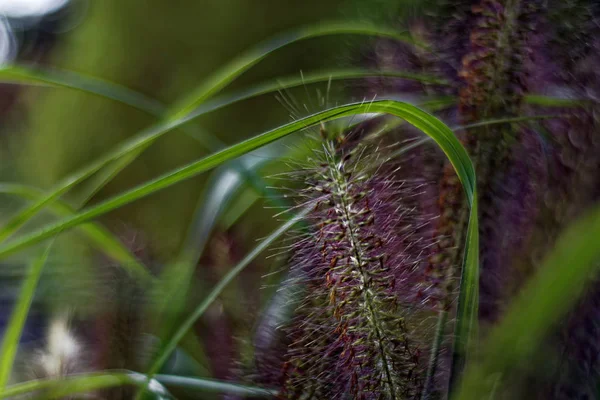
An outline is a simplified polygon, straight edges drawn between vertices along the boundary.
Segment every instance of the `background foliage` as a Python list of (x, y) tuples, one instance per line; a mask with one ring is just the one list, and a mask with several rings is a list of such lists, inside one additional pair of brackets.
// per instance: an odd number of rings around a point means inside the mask
[[(596, 270), (598, 247), (598, 8), (593, 1), (78, 1), (39, 19), (6, 16), (20, 50), (0, 71), (0, 396), (34, 395), (57, 398), (93, 391), (106, 398), (594, 398), (598, 395), (598, 325)], [(419, 216), (388, 243), (395, 249), (359, 236), (356, 255), (376, 245), (386, 252), (380, 262), (384, 271), (397, 271), (390, 290), (390, 277), (368, 263), (356, 265), (364, 280), (360, 286), (340, 287), (336, 273), (345, 234), (337, 233), (339, 248), (329, 255), (320, 240), (339, 228), (329, 216), (350, 204), (346, 214), (367, 198), (365, 208), (377, 221), (385, 221), (378, 232), (387, 241), (386, 227), (395, 223), (379, 216), (377, 198), (392, 202), (395, 195), (376, 192), (395, 185), (419, 188), (396, 205), (401, 217), (406, 204)], [(372, 290), (375, 296), (394, 296), (374, 327), (393, 338), (397, 332), (387, 326), (407, 326), (421, 357), (408, 379), (399, 370), (393, 380), (377, 377), (377, 364), (364, 343), (384, 343), (359, 319)], [(394, 254), (420, 250), (410, 265), (383, 266)], [(327, 186), (366, 185), (359, 194), (327, 192)], [(314, 171), (353, 168), (332, 181)], [(411, 381), (410, 389), (395, 392), (391, 382)], [(340, 225), (367, 224), (360, 213)], [(308, 343), (306, 355), (293, 353), (297, 343)], [(321, 151), (331, 158), (314, 164)], [(396, 339), (389, 339), (395, 354), (400, 352)], [(350, 255), (344, 268), (353, 275)]]

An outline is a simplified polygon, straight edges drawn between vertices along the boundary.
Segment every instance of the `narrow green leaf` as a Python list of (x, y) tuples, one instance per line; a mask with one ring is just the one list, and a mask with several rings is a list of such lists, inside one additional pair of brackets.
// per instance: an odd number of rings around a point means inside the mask
[(330, 35), (351, 34), (387, 37), (419, 46), (408, 34), (399, 32), (395, 29), (385, 28), (368, 23), (352, 22), (328, 22), (305, 27), (278, 35), (263, 42), (248, 51), (241, 54), (221, 69), (187, 97), (173, 107), (173, 111), (170, 115), (170, 120), (176, 120), (188, 114), (205, 101), (224, 88), (244, 72), (276, 50), (296, 41)]
[[(467, 362), (472, 358), (470, 353), (475, 348), (478, 337), (478, 329), (477, 325), (478, 315), (479, 269), (468, 267), (479, 265), (478, 205), (477, 196), (474, 196), (470, 209), (469, 221), (464, 255), (464, 266), (461, 271), (461, 284), (459, 294), (454, 341), (450, 383), (452, 388), (455, 381), (463, 372)], [(455, 131), (497, 124), (526, 122), (533, 120), (557, 118), (557, 115), (540, 115), (536, 116), (529, 116), (486, 120), (454, 128)]]
[[(0, 258), (48, 238), (64, 230), (78, 225), (128, 203), (179, 182), (283, 137), (298, 130), (323, 122), (361, 113), (387, 113), (403, 119), (433, 138), (447, 156), (463, 185), (469, 205), (476, 210), (476, 188), (475, 171), (466, 151), (448, 127), (431, 115), (409, 104), (388, 100), (382, 100), (366, 104), (362, 103), (341, 106), (315, 114), (288, 124), (245, 141), (164, 175), (87, 209), (75, 215), (0, 246)], [(471, 255), (471, 252), (478, 252), (476, 235), (478, 235), (477, 229), (470, 228), (468, 232), (468, 245), (462, 275), (461, 288), (466, 288), (471, 294), (465, 297), (470, 301), (459, 303), (459, 315), (469, 320), (457, 323), (465, 328), (460, 331), (461, 336), (456, 340), (461, 350), (461, 343), (467, 343), (464, 347), (468, 348), (468, 342), (477, 323), (472, 317), (477, 313), (472, 308), (477, 302), (477, 275), (477, 257)], [(469, 225), (476, 227), (476, 223), (471, 221)], [(471, 217), (477, 217), (472, 211)]]
[[(471, 210), (469, 227), (461, 285), (461, 289), (467, 293), (461, 295), (462, 301), (459, 305), (459, 313), (464, 320), (457, 322), (461, 328), (459, 332), (460, 336), (457, 340), (457, 351), (460, 352), (469, 347), (469, 342), (476, 331), (476, 324), (478, 285), (478, 240), (475, 172), (472, 164), (464, 148), (449, 128), (436, 118), (409, 104), (387, 100), (383, 100), (367, 104), (353, 104), (334, 108), (288, 124), (248, 140), (177, 171), (164, 178), (160, 178), (160, 182), (166, 182), (173, 177), (190, 174), (203, 167), (203, 161), (209, 165), (224, 161), (277, 139), (297, 130), (330, 120), (356, 114), (374, 112), (388, 113), (403, 119), (418, 128), (431, 137), (445, 153), (456, 170), (464, 188)], [(233, 278), (245, 267), (246, 258), (227, 274), (187, 320), (182, 325), (161, 350), (149, 373), (150, 377), (156, 373), (184, 335)], [(157, 181), (148, 184), (155, 189)], [(275, 234), (282, 234), (281, 228)], [(260, 244), (267, 246), (266, 241)], [(212, 156), (215, 160), (210, 162)], [(254, 250), (249, 256), (255, 254)]]
[(600, 266), (600, 247), (597, 242), (600, 235), (600, 206), (595, 208), (565, 230), (558, 239), (554, 248), (543, 262), (535, 277), (530, 280), (512, 303), (500, 323), (495, 326), (482, 347), (481, 361), (468, 364), (460, 389), (453, 398), (463, 400), (476, 400), (487, 398), (496, 384), (502, 380), (503, 374), (520, 361), (531, 356), (543, 341), (544, 335), (564, 317), (581, 296)]
[[(156, 100), (122, 86), (90, 76), (68, 71), (22, 65), (7, 65), (0, 69), (0, 83), (14, 83), (24, 85), (38, 85), (70, 89), (113, 100), (129, 106), (159, 118), (163, 116), (168, 108)], [(216, 97), (212, 100), (207, 102), (193, 112), (204, 114), (233, 104), (248, 99), (275, 92), (300, 86), (331, 81), (355, 79), (362, 79), (370, 77), (391, 78), (398, 78), (439, 85), (448, 86), (448, 82), (435, 76), (395, 70), (382, 70), (349, 68), (307, 73), (302, 76), (296, 75), (277, 79), (259, 84), (237, 92)]]
[[(53, 399), (114, 387), (130, 385), (139, 386), (145, 385), (148, 381), (147, 376), (139, 373), (123, 370), (104, 371), (84, 374), (71, 375), (61, 379), (42, 379), (29, 381), (9, 386), (4, 391), (0, 391), (0, 399), (13, 398), (37, 391), (35, 399)], [(248, 395), (264, 397), (271, 397), (275, 395), (274, 391), (265, 389), (209, 379), (184, 377), (169, 375), (157, 375), (150, 383), (151, 392), (156, 395), (170, 397), (164, 386), (181, 387), (206, 392), (226, 393), (236, 395)]]
[(393, 70), (345, 69), (334, 69), (336, 70), (322, 71), (314, 73), (308, 73), (301, 76), (292, 76), (278, 79), (257, 85), (236, 93), (218, 96), (192, 111), (191, 114), (202, 113), (202, 114), (216, 110), (244, 100), (283, 90), (310, 84), (340, 80), (361, 79), (370, 77), (391, 78), (398, 78), (439, 85), (448, 85), (447, 81), (433, 76)]
[(529, 104), (542, 106), (547, 107), (572, 108), (581, 107), (591, 103), (593, 101), (586, 99), (572, 99), (541, 95), (533, 94), (527, 94), (524, 98), (525, 102)]
[[(232, 82), (244, 72), (274, 51), (296, 41), (328, 35), (343, 34), (356, 34), (388, 37), (407, 42), (415, 43), (405, 34), (399, 33), (393, 29), (382, 29), (371, 24), (335, 22), (301, 28), (275, 37), (262, 43), (236, 58), (216, 73), (184, 100), (167, 112), (163, 121), (144, 130), (109, 153), (61, 181), (51, 190), (49, 194), (38, 202), (23, 210), (9, 220), (0, 231), (0, 243), (8, 237), (46, 205), (53, 201), (112, 161), (129, 154), (132, 161), (151, 144), (164, 134), (188, 122), (200, 114), (187, 115), (205, 101)], [(131, 100), (127, 93), (118, 96), (111, 92), (109, 95), (116, 99), (125, 100), (142, 107), (149, 108), (137, 99)], [(30, 70), (27, 79), (32, 79), (33, 75)], [(214, 146), (218, 147), (219, 143), (215, 141)], [(113, 84), (112, 89), (118, 87)]]
[(478, 328), (477, 323), (478, 319), (479, 291), (479, 268), (468, 267), (471, 266), (479, 266), (479, 245), (478, 210), (478, 202), (476, 196), (471, 205), (464, 256), (464, 266), (461, 271), (461, 282), (458, 301), (458, 305), (454, 335), (454, 343), (450, 382), (452, 387), (457, 377), (461, 375), (467, 362), (472, 358), (470, 354), (476, 344), (478, 337)]
[[(86, 374), (81, 374), (73, 375), (59, 379), (42, 379), (29, 381), (9, 386), (4, 390), (0, 392), (0, 399), (8, 398), (12, 398), (34, 392), (40, 392), (36, 394), (36, 399), (56, 399), (71, 395), (94, 391), (96, 390), (127, 385), (145, 385), (147, 381), (146, 376), (138, 373), (123, 371), (106, 371)], [(163, 394), (167, 391), (156, 381), (151, 384), (151, 391), (158, 394)]]
[(139, 93), (117, 84), (97, 78), (69, 71), (46, 68), (41, 68), (37, 66), (17, 65), (6, 65), (0, 68), (0, 82), (5, 83), (14, 83), (24, 85), (49, 86), (50, 87), (70, 89), (107, 98), (130, 106), (152, 115), (159, 116), (163, 114), (164, 110), (164, 106), (157, 101)]
[(82, 211), (73, 216), (49, 225), (37, 231), (28, 234), (0, 246), (0, 258), (48, 238), (61, 231), (78, 225), (138, 199), (182, 181), (283, 137), (300, 129), (315, 125), (321, 122), (362, 113), (377, 112), (388, 113), (404, 119), (434, 138), (446, 154), (457, 171), (459, 178), (464, 185), (469, 205), (473, 202), (475, 190), (474, 170), (466, 152), (451, 130), (434, 117), (411, 105), (390, 100), (382, 100), (366, 104), (360, 103), (341, 106), (306, 117), (242, 142), (173, 171)]
[(465, 125), (457, 126), (452, 128), (454, 131), (470, 129), (483, 126), (487, 126), (491, 125), (513, 123), (524, 122), (547, 119), (560, 118), (564, 116), (556, 114), (557, 115), (535, 115), (531, 116), (511, 117), (485, 120)]
[(226, 393), (239, 396), (250, 396), (253, 398), (269, 398), (277, 396), (277, 391), (273, 390), (246, 386), (213, 380), (211, 379), (203, 379), (188, 377), (168, 375), (162, 375), (160, 374), (153, 377), (158, 381), (164, 385), (189, 389), (205, 392), (209, 392)]
[(8, 382), (24, 325), (26, 321), (39, 279), (51, 248), (51, 242), (39, 256), (34, 259), (28, 271), (16, 304), (12, 312), (7, 329), (4, 333), (3, 339), (0, 348), (0, 392), (2, 392)]
[[(309, 210), (305, 210), (300, 213), (283, 224), (276, 230), (263, 240), (234, 267), (223, 277), (215, 287), (207, 296), (196, 308), (192, 314), (179, 326), (173, 335), (161, 348), (156, 358), (149, 371), (148, 376), (153, 377), (160, 369), (169, 356), (193, 325), (217, 298), (232, 280), (258, 256), (263, 251), (289, 229), (304, 218)], [(142, 389), (135, 398), (139, 399), (143, 392)]]
[(74, 394), (83, 392), (137, 383), (129, 375), (121, 373), (97, 373), (87, 375), (65, 378), (67, 379), (49, 379), (29, 381), (9, 386), (4, 391), (0, 391), (0, 398), (5, 399), (41, 390), (60, 388), (65, 383), (73, 385), (75, 389), (69, 390), (67, 394), (63, 391), (62, 395)]
[[(161, 325), (169, 327), (173, 326), (172, 318), (177, 318), (178, 313), (184, 308), (187, 301), (188, 289), (195, 270), (216, 224), (234, 195), (244, 182), (244, 175), (232, 168), (226, 163), (216, 170), (208, 182), (204, 192), (198, 202), (181, 249), (174, 262), (168, 264), (161, 273), (161, 284), (165, 300), (160, 307), (160, 312), (153, 304), (154, 312), (161, 316), (165, 315), (166, 320), (161, 320)], [(231, 160), (239, 163), (242, 170), (254, 173), (254, 169), (263, 164), (266, 159), (259, 157), (246, 157), (246, 159)], [(257, 186), (266, 187), (266, 183), (260, 181)]]
[[(103, 252), (121, 265), (133, 276), (135, 276), (143, 282), (152, 282), (154, 279), (147, 269), (113, 234), (98, 223), (89, 223), (81, 226), (80, 228), (90, 241), (99, 250)], [(42, 197), (44, 193), (40, 190), (25, 185), (17, 184), (0, 184), (0, 193), (15, 195), (28, 200), (35, 201)], [(48, 207), (55, 215), (64, 217), (71, 216), (77, 211), (65, 202), (58, 200)]]
[(76, 209), (79, 209), (89, 202), (94, 196), (98, 192), (124, 169), (136, 159), (140, 152), (132, 152), (110, 163), (97, 172), (92, 177), (82, 184), (82, 188), (78, 191), (70, 198), (70, 202), (74, 205)]

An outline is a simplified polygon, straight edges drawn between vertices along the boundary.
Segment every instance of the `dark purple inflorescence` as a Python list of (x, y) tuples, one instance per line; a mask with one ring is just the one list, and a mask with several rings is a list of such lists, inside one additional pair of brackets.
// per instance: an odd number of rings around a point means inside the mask
[[(454, 95), (459, 101), (437, 115), (451, 125), (480, 125), (456, 130), (476, 167), (480, 215), (480, 294), (479, 315), (483, 334), (502, 317), (503, 311), (553, 245), (560, 231), (600, 198), (599, 81), (596, 67), (600, 59), (600, 6), (591, 0), (543, 1), (508, 0), (428, 1), (427, 19), (407, 20), (409, 30), (430, 46), (425, 50), (387, 40), (378, 41), (369, 55), (368, 64), (386, 70), (434, 74), (450, 85), (378, 78), (364, 81), (366, 97), (389, 96), (406, 100)], [(434, 312), (448, 311), (451, 330), (468, 214), (459, 179), (441, 155), (420, 148), (411, 153), (411, 169), (396, 171), (391, 167), (365, 168), (376, 161), (381, 150), (356, 142), (326, 140), (320, 160), (306, 172), (310, 182), (300, 195), (311, 210), (307, 219), (313, 230), (293, 246), (294, 276), (306, 288), (291, 322), (284, 330), (282, 352), (271, 365), (283, 366), (267, 380), (280, 388), (283, 398), (414, 398), (422, 393), (432, 329), (426, 322)], [(565, 324), (545, 341), (545, 366), (539, 370), (506, 375), (507, 387), (497, 389), (499, 398), (527, 398), (589, 398), (600, 371), (598, 340), (598, 283), (594, 283)], [(581, 99), (581, 106), (560, 108), (531, 105), (532, 94)], [(434, 392), (443, 396), (448, 369), (442, 367)], [(512, 120), (537, 114), (557, 114), (554, 118), (516, 123)], [(426, 214), (440, 214), (433, 228), (423, 229)], [(414, 137), (414, 133), (402, 128), (404, 138)], [(417, 178), (429, 181), (415, 190)], [(442, 364), (449, 361), (442, 356), (431, 358)]]
[(424, 317), (432, 313), (421, 299), (425, 292), (421, 282), (424, 257), (427, 242), (418, 235), (429, 222), (415, 208), (413, 198), (418, 192), (418, 183), (394, 179), (396, 170), (385, 162), (385, 149), (363, 144), (351, 145), (348, 137), (338, 139), (325, 139), (321, 150), (315, 153), (314, 165), (304, 171), (308, 184), (299, 194), (303, 206), (311, 208), (306, 220), (311, 229), (293, 245), (293, 271), (306, 293), (297, 307), (291, 323), (284, 329), (287, 345), (284, 356), (279, 359), (279, 376), (276, 380), (271, 365), (263, 371), (269, 372), (271, 383), (279, 386), (281, 398), (350, 399), (397, 399), (416, 398), (420, 393), (427, 350), (422, 332), (416, 332), (413, 317), (419, 313)]

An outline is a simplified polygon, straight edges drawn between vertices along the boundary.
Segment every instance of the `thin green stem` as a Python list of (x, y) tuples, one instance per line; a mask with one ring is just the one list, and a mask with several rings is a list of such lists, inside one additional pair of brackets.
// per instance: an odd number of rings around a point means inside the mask
[[(294, 225), (302, 220), (310, 210), (306, 209), (283, 224), (266, 238), (248, 254), (233, 268), (226, 274), (186, 320), (181, 325), (172, 336), (162, 347), (148, 372), (148, 376), (152, 377), (157, 373), (173, 351), (189, 330), (223, 291), (257, 256)], [(137, 393), (136, 399), (140, 399), (146, 389), (145, 387)]]

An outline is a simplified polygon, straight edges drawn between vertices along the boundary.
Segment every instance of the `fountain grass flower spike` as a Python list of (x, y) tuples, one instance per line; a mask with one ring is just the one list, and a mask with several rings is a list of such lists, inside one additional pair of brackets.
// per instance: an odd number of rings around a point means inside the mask
[(321, 149), (315, 151), (309, 166), (292, 175), (305, 179), (306, 185), (297, 195), (302, 206), (311, 208), (306, 220), (309, 230), (292, 245), (292, 273), (308, 293), (299, 303), (290, 324), (284, 328), (287, 348), (281, 357), (271, 357), (271, 365), (258, 371), (259, 380), (272, 385), (279, 385), (281, 397), (287, 399), (314, 398), (396, 399), (419, 398), (427, 362), (427, 332), (422, 331), (435, 312), (423, 298), (427, 292), (423, 287), (423, 268), (429, 243), (422, 234), (431, 219), (420, 215), (415, 199), (420, 189), (420, 182), (396, 179), (399, 166), (384, 158), (389, 147), (356, 139), (363, 131), (359, 129), (336, 137), (322, 127)]

